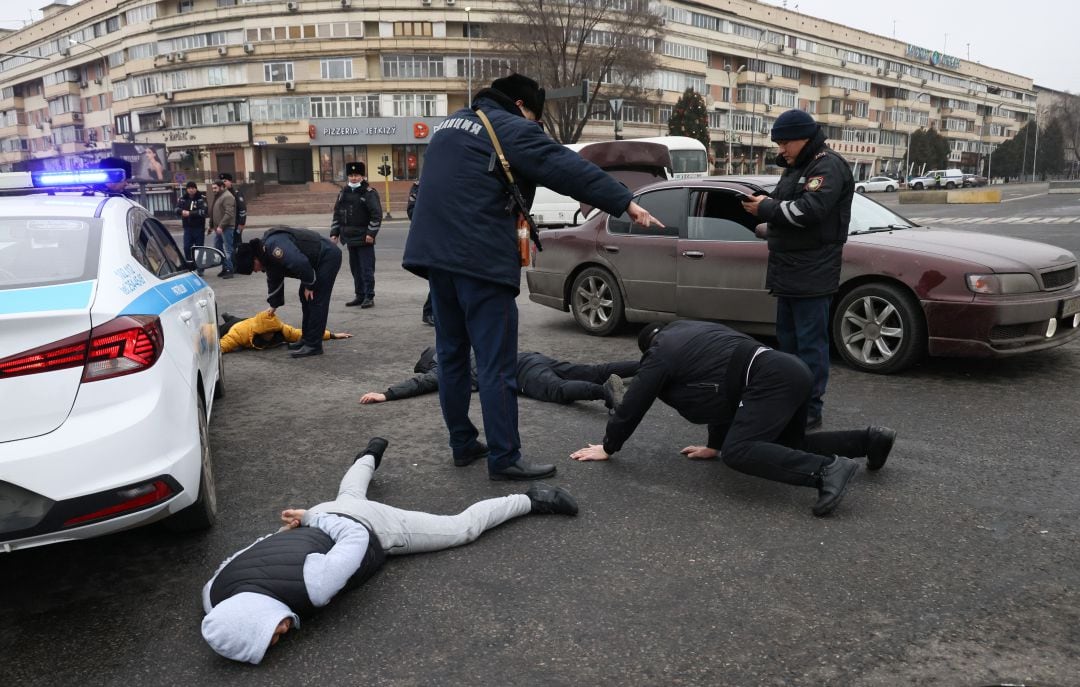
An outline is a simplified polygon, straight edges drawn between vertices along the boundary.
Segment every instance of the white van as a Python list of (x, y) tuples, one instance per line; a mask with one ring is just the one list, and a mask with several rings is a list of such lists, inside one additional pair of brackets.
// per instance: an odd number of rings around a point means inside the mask
[[(708, 175), (708, 158), (705, 146), (699, 141), (693, 138), (678, 136), (664, 136), (635, 139), (624, 139), (629, 141), (661, 144), (668, 148), (673, 167), (667, 171), (668, 178), (681, 178), (702, 177)], [(544, 187), (537, 187), (531, 211), (534, 220), (539, 227), (557, 227), (579, 225), (587, 219), (581, 215), (579, 202), (567, 196), (562, 195)], [(569, 149), (579, 152), (591, 143), (567, 144)]]

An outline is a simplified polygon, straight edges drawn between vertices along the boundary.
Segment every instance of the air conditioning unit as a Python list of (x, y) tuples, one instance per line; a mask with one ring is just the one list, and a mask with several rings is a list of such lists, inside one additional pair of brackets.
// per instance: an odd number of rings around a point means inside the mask
[(796, 48), (792, 48), (792, 55), (798, 55), (798, 49)]
[(159, 129), (165, 128), (165, 120), (160, 118), (154, 121), (154, 123), (156, 128)]
[(251, 43), (245, 43), (243, 48), (245, 53), (250, 54), (254, 52), (255, 50), (255, 46)]
[(70, 48), (64, 48), (59, 51), (62, 56), (66, 57), (70, 56), (71, 53)]
[(923, 78), (925, 79), (921, 79), (921, 85), (923, 85), (923, 86), (927, 85), (927, 79)]
[(170, 53), (171, 54), (166, 54), (165, 57), (167, 62), (173, 62), (175, 58), (175, 55)]
[(169, 101), (173, 100), (174, 96), (173, 92), (171, 91), (165, 91), (163, 95), (164, 99)]
[(781, 53), (783, 53), (785, 50), (785, 46), (781, 44), (777, 46), (777, 51)]
[(883, 69), (880, 67), (879, 66), (876, 70), (877, 75), (882, 75), (883, 73)]
[(288, 11), (295, 12), (299, 11), (300, 7), (298, 2), (289, 1), (286, 6)]
[(82, 113), (80, 112), (72, 112), (72, 120), (75, 122), (81, 122), (83, 118)]
[(770, 73), (767, 73), (766, 76), (766, 81), (770, 81), (772, 80), (774, 75)]
[(422, 4), (425, 6), (429, 6), (432, 4), (432, 0), (422, 0)]
[(341, 7), (346, 9), (351, 7), (351, 0), (340, 0)]
[(102, 80), (99, 76), (99, 78), (96, 78), (93, 80), (96, 85), (100, 85), (102, 84)]
[(186, 59), (186, 53), (184, 52), (177, 52), (175, 56), (177, 61), (185, 61)]
[(223, 56), (227, 55), (229, 49), (225, 46), (219, 46), (217, 50), (219, 56)]
[(772, 110), (772, 105), (770, 104), (765, 104), (764, 108), (765, 110), (765, 112), (771, 112)]
[(49, 124), (50, 125), (52, 124), (52, 120), (51, 117), (48, 117), (43, 120), (45, 124)]
[(446, 5), (449, 6), (453, 6), (456, 4), (456, 0), (446, 0)]
[(847, 65), (847, 61), (843, 59), (841, 59), (840, 62), (840, 66), (842, 67), (846, 67)]
[(849, 88), (845, 88), (844, 87), (843, 92), (845, 96), (850, 96), (851, 94), (851, 89)]
[(290, 91), (295, 89), (295, 81), (285, 81), (285, 86), (286, 90), (290, 90)]
[(853, 114), (849, 112), (847, 113), (845, 113), (845, 120), (851, 120), (853, 116)]
[(86, 80), (80, 82), (80, 87), (83, 88), (87, 88), (89, 84), (88, 83)]

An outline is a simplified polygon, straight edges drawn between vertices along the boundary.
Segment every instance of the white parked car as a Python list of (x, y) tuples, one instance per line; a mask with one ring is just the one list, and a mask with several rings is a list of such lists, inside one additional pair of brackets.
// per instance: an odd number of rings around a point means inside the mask
[(864, 181), (856, 182), (855, 191), (859, 193), (878, 192), (895, 192), (900, 184), (897, 180), (883, 176), (876, 176)]
[[(142, 207), (125, 197), (71, 193), (10, 195), (11, 189), (29, 183), (30, 173), (0, 174), (0, 278), (0, 552), (92, 537), (163, 519), (177, 531), (210, 527), (217, 514), (208, 424), (215, 397), (224, 393), (214, 292), (182, 257), (169, 232)], [(202, 268), (220, 264), (221, 253), (205, 247), (197, 254)], [(66, 183), (87, 179), (98, 170), (66, 175)]]

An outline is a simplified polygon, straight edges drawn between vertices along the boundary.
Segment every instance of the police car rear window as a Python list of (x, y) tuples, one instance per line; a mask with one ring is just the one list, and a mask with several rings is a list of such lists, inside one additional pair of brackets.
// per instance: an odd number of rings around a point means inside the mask
[(96, 279), (99, 232), (95, 228), (101, 221), (78, 218), (9, 218), (0, 218), (0, 290), (24, 288)]

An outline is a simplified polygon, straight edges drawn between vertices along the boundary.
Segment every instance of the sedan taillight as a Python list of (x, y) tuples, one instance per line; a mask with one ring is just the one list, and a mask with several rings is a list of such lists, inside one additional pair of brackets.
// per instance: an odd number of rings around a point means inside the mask
[(75, 367), (83, 367), (82, 382), (97, 381), (147, 369), (160, 357), (164, 343), (160, 321), (157, 316), (139, 316), (118, 317), (85, 333), (74, 336), (0, 360), (0, 380), (24, 375), (55, 371)]

